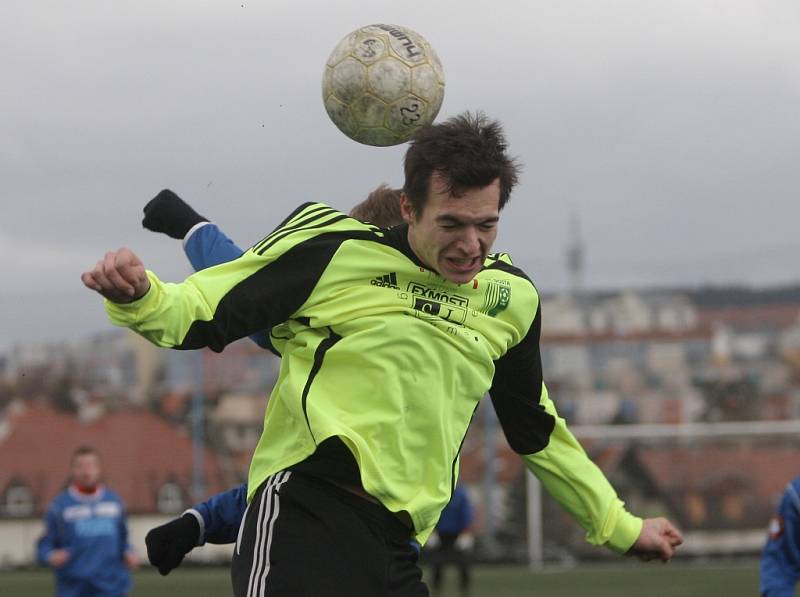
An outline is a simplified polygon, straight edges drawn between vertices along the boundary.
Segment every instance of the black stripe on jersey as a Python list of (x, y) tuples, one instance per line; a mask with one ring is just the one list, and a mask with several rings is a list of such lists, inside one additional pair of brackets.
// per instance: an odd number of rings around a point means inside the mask
[(317, 374), (322, 366), (325, 355), (329, 349), (335, 345), (342, 337), (337, 334), (328, 326), (329, 337), (321, 341), (315, 351), (313, 364), (302, 393), (302, 408), (309, 431), (315, 444), (317, 443), (312, 430), (308, 416), (307, 407), (307, 398), (312, 384)]
[[(279, 225), (274, 228), (272, 232), (274, 232), (286, 225), (290, 222), (301, 213), (316, 203), (312, 202), (305, 202), (297, 208), (290, 213)], [(313, 211), (326, 207), (327, 206), (322, 205), (318, 205)]]
[(290, 226), (282, 226), (277, 228), (260, 242), (253, 246), (252, 251), (263, 255), (263, 250), (259, 251), (263, 246), (274, 238), (282, 234), (281, 239), (287, 235), (282, 233), (294, 232), (305, 225), (315, 221), (327, 215), (334, 213), (339, 213), (333, 209), (326, 206), (320, 206), (310, 210), (304, 215), (304, 219)]
[[(270, 333), (270, 337), (275, 339), (278, 340), (290, 340), (292, 336), (277, 336), (272, 333)], [(277, 356), (281, 357), (282, 355), (276, 352), (276, 356)]]
[(555, 418), (544, 410), (540, 403), (543, 379), (539, 342), (541, 327), (541, 309), (537, 308), (535, 318), (525, 338), (495, 362), (495, 372), (489, 392), (497, 415), (509, 444), (513, 450), (520, 454), (530, 454), (540, 451), (548, 445), (550, 436), (555, 426)]
[(269, 334), (265, 334), (262, 336), (265, 340), (267, 345), (264, 348), (279, 358), (282, 357), (281, 353), (275, 348), (272, 342), (271, 338), (275, 337), (276, 339), (280, 338), (273, 336), (271, 332)]
[(298, 207), (294, 210), (279, 224), (274, 228), (263, 238), (250, 248), (252, 250), (254, 247), (259, 245), (272, 235), (276, 231), (284, 226), (300, 213), (307, 209), (310, 206), (315, 204), (312, 202), (306, 202)]
[(408, 224), (400, 224), (389, 229), (384, 229), (385, 236), (380, 241), (384, 244), (400, 252), (416, 265), (427, 270), (432, 269), (421, 261), (411, 248), (408, 239)]
[(307, 211), (301, 210), (296, 210), (293, 215), (288, 218), (288, 219), (274, 230), (277, 231), (282, 227), (290, 224), (293, 226), (298, 223), (293, 221), (302, 215), (303, 218), (322, 211), (329, 210), (335, 210), (329, 206), (322, 204), (316, 204), (316, 206), (310, 209), (307, 208), (315, 204), (309, 202), (306, 206)]
[(356, 238), (371, 240), (375, 236), (369, 231), (349, 231), (324, 233), (294, 246), (231, 288), (219, 303), (211, 321), (193, 321), (182, 343), (174, 348), (191, 349), (206, 346), (219, 353), (227, 344), (256, 331), (270, 329), (290, 318), (308, 298), (342, 242)]
[[(311, 230), (334, 224), (342, 220), (350, 218), (347, 215), (331, 210), (330, 212), (322, 213), (311, 217), (296, 225), (283, 230), (270, 239), (259, 249), (255, 251), (257, 254), (262, 255), (279, 241), (293, 233), (302, 230)], [(307, 225), (314, 221), (326, 216), (335, 214), (339, 213), (339, 215), (329, 220), (324, 221), (311, 226)]]
[(451, 487), (450, 498), (451, 500), (456, 486), (457, 475), (456, 472), (458, 458), (460, 454), (470, 426), (480, 403), (476, 403), (476, 405), (471, 416), (470, 421), (467, 426), (459, 446), (459, 448), (452, 462), (451, 469)]

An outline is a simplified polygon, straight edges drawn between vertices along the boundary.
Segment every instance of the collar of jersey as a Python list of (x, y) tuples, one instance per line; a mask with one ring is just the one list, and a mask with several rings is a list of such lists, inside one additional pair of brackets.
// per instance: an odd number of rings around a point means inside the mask
[(402, 253), (414, 263), (420, 267), (438, 274), (437, 272), (421, 261), (412, 249), (408, 240), (408, 224), (401, 224), (389, 229), (386, 233), (385, 238), (388, 244)]
[(103, 484), (97, 484), (95, 491), (91, 494), (87, 494), (80, 492), (71, 482), (68, 489), (71, 496), (78, 501), (87, 502), (92, 502), (97, 501), (105, 494), (105, 488)]

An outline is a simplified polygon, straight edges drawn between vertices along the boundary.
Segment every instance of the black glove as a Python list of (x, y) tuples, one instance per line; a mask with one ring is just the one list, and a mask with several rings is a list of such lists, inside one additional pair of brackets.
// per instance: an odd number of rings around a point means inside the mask
[(171, 570), (179, 566), (185, 555), (191, 551), (197, 544), (199, 538), (200, 528), (199, 522), (194, 515), (187, 513), (181, 517), (150, 530), (147, 534), (145, 540), (149, 562), (158, 569), (159, 573), (163, 576), (167, 575)]
[(171, 190), (165, 189), (148, 202), (143, 209), (144, 215), (142, 226), (151, 231), (164, 233), (175, 239), (183, 239), (188, 231), (195, 225), (208, 220), (199, 214)]

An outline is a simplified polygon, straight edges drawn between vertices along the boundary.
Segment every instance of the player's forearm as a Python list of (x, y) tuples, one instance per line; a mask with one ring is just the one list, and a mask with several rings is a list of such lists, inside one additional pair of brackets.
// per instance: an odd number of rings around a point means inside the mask
[(238, 530), (246, 507), (247, 484), (243, 484), (238, 487), (214, 496), (207, 501), (197, 505), (194, 509), (202, 516), (203, 524), (204, 540), (211, 543), (220, 544), (231, 543), (235, 541), (238, 534)]
[(797, 583), (797, 578), (782, 577), (780, 578), (773, 578), (765, 585), (762, 581), (761, 590), (762, 597), (795, 597), (795, 587)]
[(635, 542), (641, 531), (642, 520), (626, 511), (623, 503), (617, 496), (602, 474), (592, 474), (588, 467), (580, 467), (583, 475), (582, 479), (571, 475), (563, 475), (559, 465), (545, 459), (526, 456), (524, 459), (528, 468), (537, 476), (547, 490), (576, 520), (586, 531), (586, 540), (593, 545), (603, 545), (619, 553), (625, 553)]
[(625, 553), (634, 543), (641, 532), (642, 520), (628, 512), (602, 471), (590, 460), (581, 446), (566, 426), (565, 421), (558, 416), (549, 397), (542, 400), (547, 411), (556, 416), (556, 424), (546, 448), (534, 454), (521, 456), (526, 465), (539, 479), (547, 490), (579, 523), (586, 531), (586, 540), (595, 545), (603, 545), (619, 553)]
[(50, 554), (54, 551), (54, 547), (52, 541), (40, 541), (37, 547), (37, 560), (40, 564), (45, 565), (49, 565), (49, 558)]
[(283, 285), (263, 281), (273, 273), (269, 268), (274, 258), (248, 252), (239, 259), (197, 272), (180, 284), (164, 283), (150, 271), (145, 272), (151, 289), (138, 300), (124, 304), (106, 301), (106, 309), (112, 323), (132, 329), (158, 346), (192, 349), (206, 346), (219, 352), (229, 343), (255, 332), (268, 329), (291, 314), (291, 307), (283, 310), (272, 308), (276, 304), (284, 307), (288, 304), (284, 295), (288, 292)]
[[(154, 273), (147, 271), (151, 289), (142, 297), (131, 303), (120, 304), (105, 300), (105, 307), (110, 320), (115, 325), (129, 328), (161, 347), (183, 347), (192, 324), (196, 321), (208, 321), (214, 318), (210, 307), (199, 289), (191, 283), (175, 284), (163, 283)], [(198, 341), (198, 346), (185, 346), (189, 348), (203, 346)]]
[(57, 526), (55, 520), (49, 512), (45, 519), (45, 533), (37, 540), (36, 549), (37, 559), (41, 565), (49, 565), (49, 556), (56, 548)]

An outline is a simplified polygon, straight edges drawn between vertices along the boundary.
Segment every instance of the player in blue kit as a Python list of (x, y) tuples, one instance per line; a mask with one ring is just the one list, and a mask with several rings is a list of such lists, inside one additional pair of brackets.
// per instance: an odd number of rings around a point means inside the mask
[(56, 592), (59, 597), (120, 597), (127, 594), (133, 586), (128, 569), (137, 567), (140, 559), (129, 544), (125, 508), (118, 495), (100, 483), (101, 471), (98, 454), (92, 447), (82, 446), (75, 451), (71, 460), (71, 482), (69, 487), (55, 498), (48, 508), (45, 518), (46, 531), (37, 544), (37, 557), (40, 563), (50, 566), (55, 572)]
[(775, 514), (770, 523), (768, 539), (763, 552), (760, 568), (760, 587), (763, 597), (794, 597), (796, 584), (800, 578), (800, 476), (797, 476), (786, 488)]

